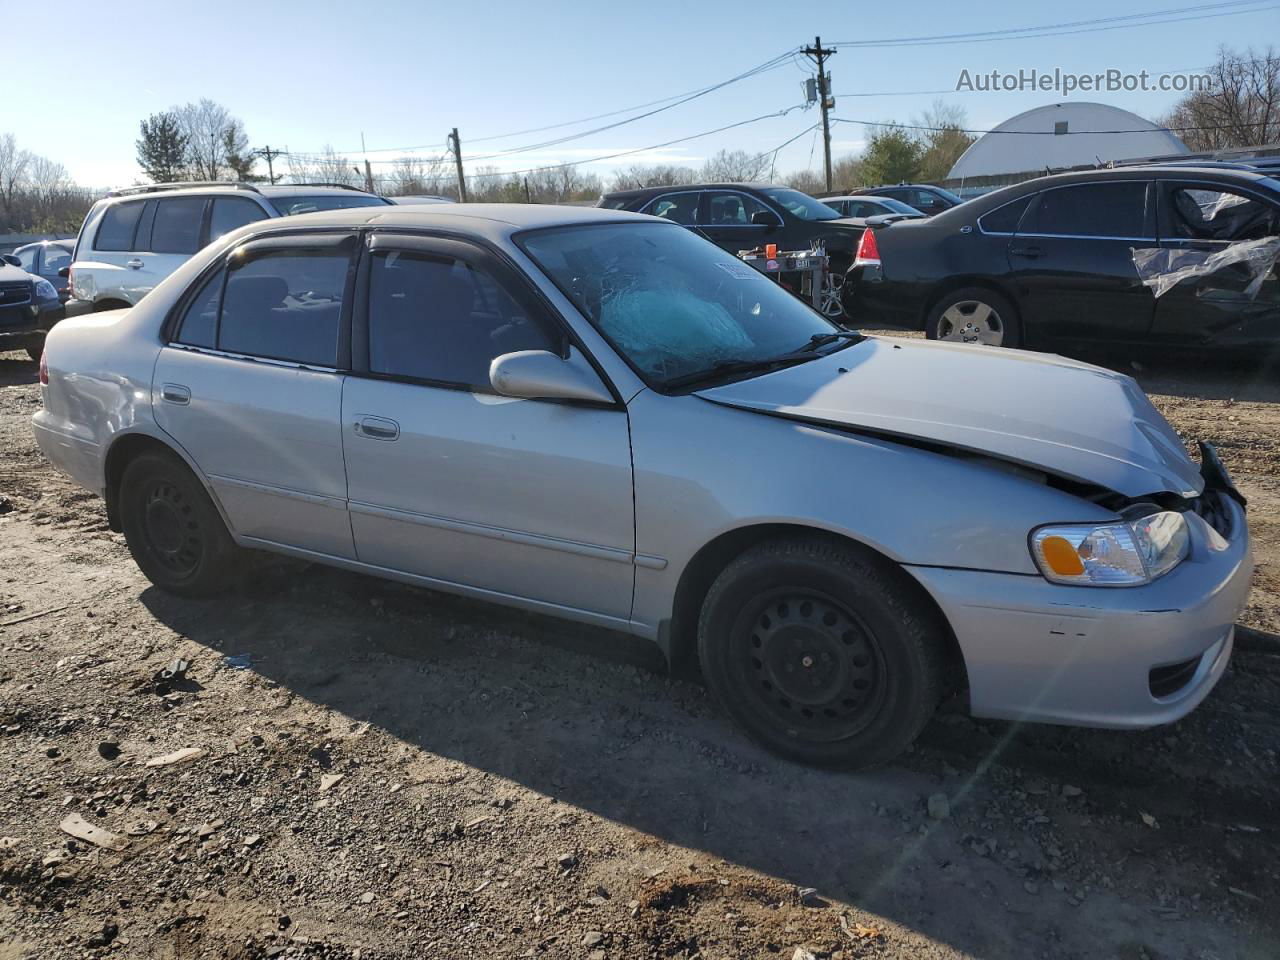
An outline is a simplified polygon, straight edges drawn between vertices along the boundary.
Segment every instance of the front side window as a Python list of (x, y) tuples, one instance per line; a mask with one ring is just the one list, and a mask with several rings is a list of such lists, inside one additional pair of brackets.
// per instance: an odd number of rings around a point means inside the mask
[(1248, 196), (1227, 190), (1205, 187), (1179, 187), (1172, 190), (1170, 217), (1173, 237), (1180, 239), (1234, 241), (1258, 239), (1275, 233), (1278, 217), (1273, 209)]
[(156, 205), (150, 240), (150, 251), (157, 253), (194, 254), (200, 247), (199, 241), (205, 204), (204, 197), (180, 197), (159, 200)]
[(270, 197), (269, 201), (281, 216), (287, 216), (322, 211), (370, 206), (386, 206), (390, 202), (378, 196), (354, 192), (349, 193), (312, 195), (282, 196)]
[(1024, 220), (1023, 232), (1054, 235), (1114, 238), (1142, 238), (1146, 236), (1146, 205), (1147, 185), (1145, 181), (1114, 181), (1105, 183), (1090, 183), (1048, 190), (1041, 193), (1038, 208), (1033, 214), (1034, 224), (1029, 230)]
[(646, 380), (660, 384), (713, 372), (720, 365), (766, 361), (804, 349), (815, 335), (829, 334), (837, 328), (786, 290), (719, 247), (687, 231), (652, 222), (565, 227), (526, 233), (518, 240), (527, 253)]
[(219, 313), (217, 347), (229, 352), (328, 367), (337, 366), (340, 324), (350, 257), (327, 249), (291, 249), (262, 253), (238, 265), (233, 262), (228, 274)]
[(755, 215), (759, 213), (767, 214), (771, 222), (777, 223), (778, 218), (759, 201), (745, 194), (723, 191), (709, 193), (709, 226), (750, 226)]
[(840, 214), (829, 206), (799, 191), (790, 188), (768, 187), (760, 191), (774, 203), (788, 210), (791, 214), (799, 219), (810, 221), (825, 221), (839, 218)]
[(524, 350), (562, 351), (561, 337), (549, 334), (547, 327), (522, 307), (500, 282), (474, 265), (447, 255), (405, 250), (376, 250), (371, 258), (368, 315), (370, 372), (409, 378), (491, 392), (489, 369), (493, 359), (507, 353)]
[(695, 192), (684, 192), (664, 195), (652, 201), (644, 212), (683, 225), (690, 226), (696, 223), (700, 194)]
[(144, 201), (113, 204), (108, 207), (97, 230), (94, 248), (103, 251), (128, 251), (133, 249), (133, 240), (135, 229), (144, 206)]
[(268, 214), (256, 202), (240, 197), (218, 197), (213, 200), (210, 217), (209, 240), (212, 241), (242, 226), (266, 218)]

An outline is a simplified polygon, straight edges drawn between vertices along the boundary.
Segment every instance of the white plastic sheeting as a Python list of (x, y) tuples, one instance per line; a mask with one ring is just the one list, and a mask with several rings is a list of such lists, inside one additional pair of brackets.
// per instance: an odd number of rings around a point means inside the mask
[(1158, 298), (1184, 280), (1208, 276), (1226, 268), (1239, 264), (1247, 270), (1250, 280), (1242, 293), (1250, 299), (1255, 298), (1267, 276), (1275, 266), (1280, 253), (1280, 235), (1237, 242), (1216, 250), (1156, 248), (1133, 248), (1132, 255), (1134, 265), (1142, 281)]

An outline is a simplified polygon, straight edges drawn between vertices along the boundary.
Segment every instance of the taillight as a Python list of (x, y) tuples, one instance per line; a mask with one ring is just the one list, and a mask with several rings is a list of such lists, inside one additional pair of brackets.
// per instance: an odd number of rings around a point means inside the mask
[(855, 256), (855, 266), (861, 266), (873, 265), (879, 266), (881, 261), (874, 229), (868, 226), (864, 229)]
[(49, 377), (47, 361), (47, 352), (42, 351), (39, 366), (39, 382), (43, 385), (49, 385)]

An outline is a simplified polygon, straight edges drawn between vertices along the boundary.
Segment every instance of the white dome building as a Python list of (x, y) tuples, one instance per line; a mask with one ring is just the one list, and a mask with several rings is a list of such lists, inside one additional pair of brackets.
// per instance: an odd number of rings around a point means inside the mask
[(1102, 103), (1068, 102), (1034, 108), (1008, 119), (970, 145), (953, 166), (948, 177), (949, 181), (1042, 172), (1047, 168), (1056, 170), (1138, 158), (1186, 154), (1189, 150), (1176, 135), (1131, 112)]

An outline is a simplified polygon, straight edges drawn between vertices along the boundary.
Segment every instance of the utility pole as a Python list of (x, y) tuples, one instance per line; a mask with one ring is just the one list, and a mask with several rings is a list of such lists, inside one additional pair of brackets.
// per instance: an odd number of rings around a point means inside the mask
[(830, 78), (824, 67), (825, 59), (837, 52), (834, 48), (823, 48), (820, 36), (816, 36), (814, 45), (803, 49), (804, 53), (815, 60), (817, 68), (817, 82), (822, 119), (824, 150), (824, 174), (826, 191), (832, 191), (831, 142), (828, 111), (834, 104), (834, 98), (830, 96)]
[(454, 127), (449, 136), (449, 144), (454, 155), (457, 175), (458, 189), (460, 202), (467, 202), (466, 183), (463, 168), (460, 141), (457, 127)]
[(273, 170), (273, 161), (275, 157), (282, 155), (286, 151), (274, 150), (268, 145), (253, 152), (264, 159), (268, 165), (270, 184), (275, 185), (276, 179)]
[(526, 175), (523, 179), (523, 186), (526, 199), (526, 203), (532, 203), (531, 192), (528, 178)]
[(367, 149), (365, 145), (365, 138), (363, 132), (361, 132), (362, 153), (365, 154), (364, 159), (364, 173), (367, 193), (375, 193), (373, 180), (370, 162), (367, 156)]

